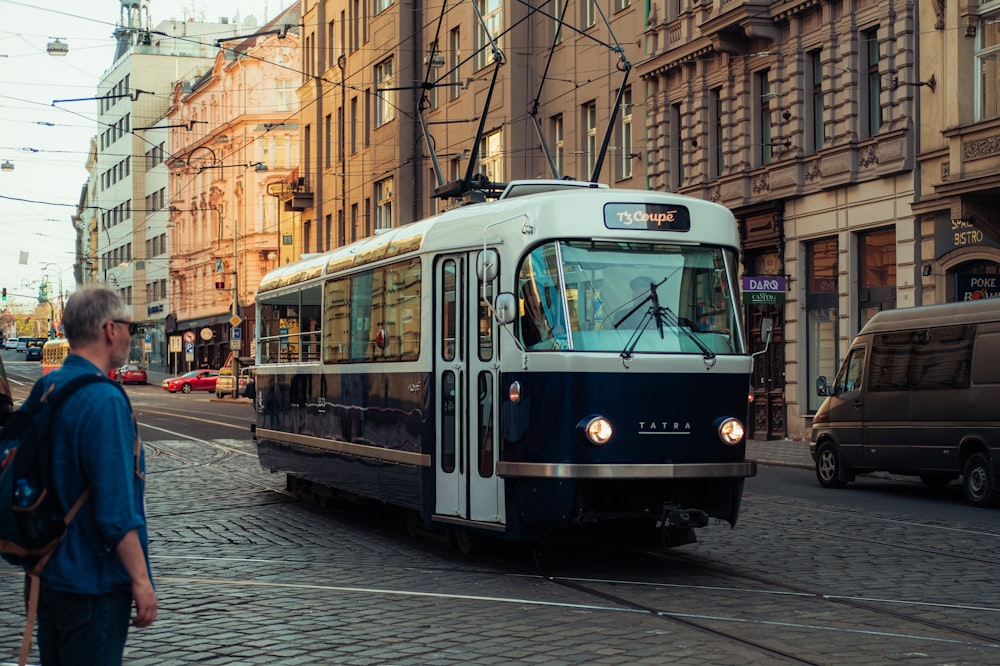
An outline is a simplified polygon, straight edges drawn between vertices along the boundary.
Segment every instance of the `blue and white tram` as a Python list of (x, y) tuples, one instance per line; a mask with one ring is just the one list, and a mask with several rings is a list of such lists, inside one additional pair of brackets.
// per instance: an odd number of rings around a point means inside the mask
[(746, 460), (744, 431), (751, 360), (744, 343), (736, 285), (739, 243), (735, 219), (725, 207), (700, 200), (657, 192), (615, 190), (592, 185), (465, 206), (275, 270), (263, 279), (257, 296), (257, 448), (262, 467), (288, 475), (289, 488), (308, 493), (333, 489), (414, 509), (427, 524), (535, 543), (572, 533), (602, 532), (664, 538), (668, 544), (687, 543), (711, 517), (736, 524), (745, 479), (756, 474), (756, 462)]

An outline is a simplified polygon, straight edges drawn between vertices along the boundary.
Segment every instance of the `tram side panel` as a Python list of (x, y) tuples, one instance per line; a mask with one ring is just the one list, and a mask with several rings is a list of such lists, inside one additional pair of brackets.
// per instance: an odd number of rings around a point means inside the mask
[[(648, 526), (661, 517), (664, 507), (702, 510), (709, 516), (734, 524), (738, 516), (745, 475), (734, 471), (745, 465), (745, 442), (726, 446), (717, 435), (717, 422), (726, 416), (745, 418), (747, 407), (744, 375), (703, 372), (698, 374), (506, 373), (501, 385), (521, 382), (525, 396), (520, 404), (504, 403), (502, 416), (503, 462), (517, 463), (605, 465), (599, 478), (507, 478), (508, 516), (515, 517), (523, 533), (603, 528), (617, 523)], [(595, 413), (605, 416), (617, 426), (613, 439), (603, 446), (588, 444), (575, 428), (582, 418)], [(670, 478), (675, 465), (703, 465), (695, 478)], [(661, 478), (645, 478), (642, 472), (629, 472), (629, 465), (661, 465)]]
[[(260, 437), (258, 441), (258, 453), (263, 468), (288, 474), (292, 485), (300, 480), (328, 488), (418, 510), (427, 503), (422, 491), (426, 484), (420, 467), (383, 460), (381, 450), (422, 453), (423, 442), (430, 441), (424, 434), (434, 426), (427, 422), (429, 392), (412, 388), (429, 385), (429, 375), (423, 372), (367, 373), (353, 371), (341, 373), (312, 373), (258, 374), (257, 389), (259, 394), (258, 428), (303, 436), (293, 443)], [(349, 453), (337, 453), (336, 446), (342, 443), (360, 445)]]

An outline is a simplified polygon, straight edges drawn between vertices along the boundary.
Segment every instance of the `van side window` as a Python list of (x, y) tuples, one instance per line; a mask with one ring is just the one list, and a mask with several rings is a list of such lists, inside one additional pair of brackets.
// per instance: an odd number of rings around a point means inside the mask
[(976, 337), (972, 368), (972, 382), (976, 384), (1000, 384), (1000, 365), (997, 361), (1000, 357), (1000, 333), (983, 333)]
[(847, 359), (838, 374), (834, 388), (834, 395), (860, 390), (862, 386), (862, 381), (866, 354), (866, 350), (863, 346), (851, 350)]
[(946, 326), (874, 336), (872, 351), (872, 372), (869, 389), (875, 391), (960, 389), (969, 388), (975, 326)]

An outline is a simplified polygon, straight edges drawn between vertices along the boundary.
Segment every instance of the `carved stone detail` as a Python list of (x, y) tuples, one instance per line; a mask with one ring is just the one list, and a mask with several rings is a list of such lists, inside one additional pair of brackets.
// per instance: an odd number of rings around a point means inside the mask
[(879, 162), (878, 146), (873, 144), (862, 147), (859, 151), (858, 156), (858, 164), (860, 168), (867, 168), (877, 166)]
[(763, 172), (752, 179), (751, 190), (754, 195), (767, 194), (770, 190), (770, 181), (769, 183), (770, 172)]
[(815, 159), (808, 161), (805, 165), (805, 180), (811, 182), (822, 178), (822, 174), (821, 163), (819, 159)]
[(1000, 135), (996, 135), (988, 137), (966, 141), (962, 143), (963, 158), (966, 160), (975, 160), (1000, 154)]

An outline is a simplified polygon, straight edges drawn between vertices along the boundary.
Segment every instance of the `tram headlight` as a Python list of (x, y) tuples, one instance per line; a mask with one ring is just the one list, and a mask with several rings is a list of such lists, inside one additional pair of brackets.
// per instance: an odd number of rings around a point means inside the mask
[(612, 437), (614, 431), (610, 421), (605, 417), (597, 415), (593, 415), (585, 418), (577, 424), (577, 429), (582, 435), (586, 441), (596, 446), (604, 446)]
[(510, 402), (516, 405), (521, 401), (522, 395), (522, 385), (517, 381), (512, 381), (508, 389), (508, 398)]
[(718, 433), (722, 442), (728, 445), (734, 445), (739, 444), (743, 440), (745, 433), (744, 426), (740, 420), (731, 417), (720, 420), (718, 427)]

